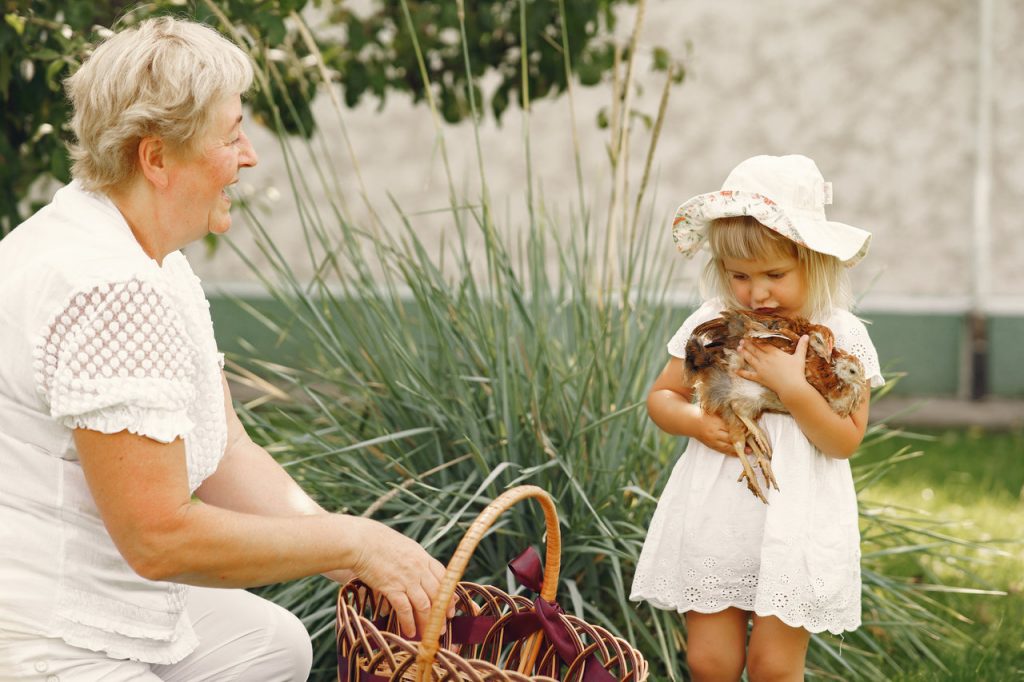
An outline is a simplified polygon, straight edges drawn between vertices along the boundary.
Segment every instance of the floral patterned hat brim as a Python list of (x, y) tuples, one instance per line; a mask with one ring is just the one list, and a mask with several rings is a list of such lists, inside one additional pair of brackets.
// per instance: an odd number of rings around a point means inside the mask
[(696, 196), (678, 207), (672, 226), (672, 236), (679, 251), (688, 258), (696, 255), (706, 241), (708, 223), (715, 219), (748, 215), (781, 235), (809, 249), (837, 257), (847, 268), (856, 265), (867, 253), (870, 242), (870, 233), (845, 224), (825, 220), (805, 219), (794, 219), (781, 207), (769, 198), (756, 193), (723, 190)]

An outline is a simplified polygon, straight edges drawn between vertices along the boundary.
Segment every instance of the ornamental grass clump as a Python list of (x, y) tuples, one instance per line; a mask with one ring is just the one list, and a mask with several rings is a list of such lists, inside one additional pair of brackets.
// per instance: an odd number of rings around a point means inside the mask
[[(368, 217), (357, 223), (345, 208), (340, 187), (311, 145), (281, 137), (291, 190), (302, 224), (312, 277), (302, 277), (276, 247), (255, 210), (246, 213), (262, 255), (251, 263), (279, 312), (251, 311), (270, 331), (302, 349), (288, 361), (269, 362), (254, 356), (234, 359), (237, 378), (260, 390), (241, 410), (250, 430), (327, 509), (375, 517), (419, 541), (445, 563), (469, 524), (486, 504), (510, 486), (529, 482), (554, 496), (563, 528), (563, 556), (559, 600), (565, 610), (612, 630), (645, 652), (654, 680), (686, 678), (682, 616), (628, 602), (630, 583), (650, 517), (682, 443), (659, 432), (647, 418), (643, 403), (650, 383), (667, 360), (663, 344), (686, 314), (669, 303), (672, 272), (656, 264), (655, 252), (672, 246), (659, 214), (643, 215), (644, 195), (666, 100), (655, 120), (643, 177), (631, 195), (626, 180), (630, 115), (628, 74), (612, 95), (626, 104), (613, 121), (609, 158), (615, 185), (605, 206), (591, 206), (577, 148), (578, 194), (563, 205), (540, 201), (531, 170), (528, 99), (524, 100), (524, 224), (499, 225), (484, 173), (486, 150), (478, 147), (480, 195), (459, 197), (447, 163), (444, 130), (408, 154), (440, 152), (449, 181), (443, 246), (423, 242), (421, 225), (436, 216), (409, 214), (397, 196), (390, 206), (372, 206), (363, 191)], [(876, 570), (885, 555), (941, 552), (957, 539), (938, 522), (866, 503), (863, 507), (865, 627), (842, 638), (816, 635), (808, 657), (811, 674), (824, 679), (881, 679), (893, 677), (906, 657), (935, 657), (933, 651), (962, 642), (955, 613), (945, 612), (926, 584), (893, 578)], [(464, 576), (516, 592), (504, 564), (528, 544), (543, 545), (541, 516), (525, 505), (503, 516), (482, 542)], [(335, 584), (314, 577), (266, 590), (271, 597), (301, 617), (314, 636), (320, 679), (332, 679)], [(269, 71), (257, 80), (282, 109), (290, 105)], [(900, 451), (889, 461), (858, 473), (863, 490), (884, 467), (908, 456)], [(886, 439), (885, 426), (875, 426), (868, 439)]]

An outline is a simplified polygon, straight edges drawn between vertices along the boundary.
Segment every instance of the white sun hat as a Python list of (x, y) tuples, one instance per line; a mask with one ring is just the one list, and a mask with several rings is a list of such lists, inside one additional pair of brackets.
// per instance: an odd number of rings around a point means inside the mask
[(762, 155), (747, 159), (734, 168), (718, 191), (694, 196), (679, 207), (674, 218), (672, 232), (677, 248), (687, 257), (694, 256), (706, 240), (707, 226), (714, 219), (739, 216), (751, 216), (763, 225), (787, 238), (812, 250), (837, 257), (846, 267), (852, 267), (867, 253), (871, 237), (869, 232), (843, 223), (827, 220), (823, 206), (832, 204), (832, 186), (823, 177), (813, 160), (801, 155), (773, 156)]

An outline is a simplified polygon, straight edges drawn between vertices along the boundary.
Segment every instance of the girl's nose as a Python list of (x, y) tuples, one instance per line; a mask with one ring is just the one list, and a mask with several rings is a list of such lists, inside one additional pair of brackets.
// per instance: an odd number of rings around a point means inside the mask
[(767, 287), (756, 285), (752, 288), (751, 298), (754, 302), (761, 302), (767, 300), (769, 297), (770, 293)]

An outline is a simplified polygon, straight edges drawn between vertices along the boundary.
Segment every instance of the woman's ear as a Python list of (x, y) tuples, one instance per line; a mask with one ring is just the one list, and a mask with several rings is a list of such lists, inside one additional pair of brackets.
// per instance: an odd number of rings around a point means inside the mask
[(145, 178), (155, 186), (162, 189), (167, 187), (169, 180), (169, 175), (167, 165), (169, 160), (167, 146), (161, 138), (148, 135), (140, 140), (138, 146), (138, 161), (140, 170)]

